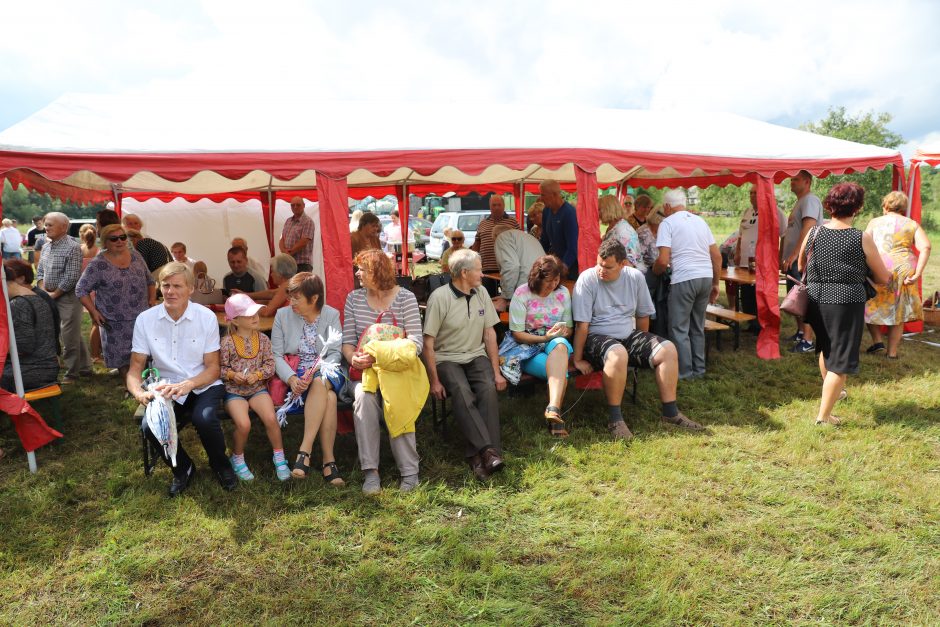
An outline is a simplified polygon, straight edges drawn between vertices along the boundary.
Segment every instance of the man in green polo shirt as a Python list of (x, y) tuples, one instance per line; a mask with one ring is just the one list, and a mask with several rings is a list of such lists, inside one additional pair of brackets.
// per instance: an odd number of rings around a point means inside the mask
[(422, 352), (431, 385), (431, 394), (440, 401), (450, 395), (455, 419), (467, 442), (465, 449), (468, 462), (475, 476), (482, 481), (505, 466), (501, 454), (499, 412), (497, 390), (504, 390), (507, 384), (500, 372), (495, 327), (500, 319), (485, 289), (481, 289), (482, 267), (479, 254), (472, 250), (462, 249), (453, 253), (449, 259), (452, 281), (434, 291), (429, 298), (424, 325), (424, 348)]

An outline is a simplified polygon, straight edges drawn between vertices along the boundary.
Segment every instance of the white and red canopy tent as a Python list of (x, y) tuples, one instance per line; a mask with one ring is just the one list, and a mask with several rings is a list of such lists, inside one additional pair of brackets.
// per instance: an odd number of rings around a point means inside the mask
[(923, 146), (916, 150), (910, 161), (910, 176), (908, 194), (910, 199), (909, 216), (919, 223), (921, 219), (922, 204), (920, 191), (921, 185), (921, 176), (920, 167), (925, 165), (935, 168), (940, 167), (940, 141)]
[(67, 94), (24, 121), (0, 133), (0, 176), (69, 199), (180, 197), (188, 199), (250, 196), (259, 199), (267, 239), (273, 251), (275, 199), (299, 195), (318, 202), (328, 303), (340, 308), (352, 284), (347, 216), (349, 197), (395, 193), (402, 205), (408, 194), (471, 188), (481, 191), (513, 191), (518, 212), (523, 192), (550, 178), (578, 191), (579, 263), (583, 269), (593, 265), (600, 238), (597, 215), (597, 188), (613, 186), (697, 186), (755, 183), (759, 190), (758, 315), (764, 329), (758, 341), (758, 354), (766, 358), (778, 357), (779, 312), (777, 300), (777, 217), (772, 185), (805, 168), (818, 177), (895, 166), (895, 178), (900, 184), (904, 165), (897, 151), (835, 139), (727, 114), (502, 105), (375, 102), (329, 102), (191, 94), (163, 98)]

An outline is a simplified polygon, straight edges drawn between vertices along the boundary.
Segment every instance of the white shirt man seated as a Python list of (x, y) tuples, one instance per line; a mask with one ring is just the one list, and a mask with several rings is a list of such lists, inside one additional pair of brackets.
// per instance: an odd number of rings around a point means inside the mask
[(573, 357), (576, 368), (584, 375), (598, 369), (603, 372), (603, 385), (608, 406), (608, 429), (615, 438), (630, 439), (632, 434), (622, 418), (621, 405), (629, 367), (642, 367), (654, 370), (662, 404), (661, 420), (668, 424), (694, 430), (702, 429), (701, 425), (685, 417), (676, 407), (676, 388), (678, 377), (678, 359), (676, 349), (670, 341), (648, 332), (650, 315), (655, 311), (643, 273), (627, 265), (625, 247), (615, 239), (603, 241), (599, 249), (596, 266), (581, 273), (575, 285), (573, 301), (575, 328)]
[[(217, 318), (213, 312), (201, 305), (189, 301), (194, 289), (194, 277), (184, 263), (171, 262), (161, 270), (158, 282), (165, 301), (139, 314), (135, 323), (130, 366), (126, 381), (127, 389), (140, 404), (147, 404), (158, 394), (173, 400), (177, 423), (181, 427), (191, 421), (198, 433), (211, 465), (221, 486), (227, 491), (235, 488), (237, 480), (226, 454), (225, 440), (216, 411), (224, 396), (225, 389), (220, 377), (219, 349), (220, 342)], [(172, 470), (174, 477), (169, 489), (171, 498), (180, 495), (189, 486), (195, 472), (195, 465), (180, 443), (177, 450), (176, 465)], [(151, 391), (143, 389), (141, 377), (149, 359), (166, 382)], [(154, 443), (158, 440), (148, 428), (145, 435)]]

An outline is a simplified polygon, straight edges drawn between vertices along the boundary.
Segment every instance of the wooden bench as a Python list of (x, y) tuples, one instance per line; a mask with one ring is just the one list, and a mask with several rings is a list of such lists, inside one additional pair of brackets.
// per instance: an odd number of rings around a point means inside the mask
[[(715, 333), (715, 345), (718, 350), (721, 350), (721, 332), (726, 331), (732, 328), (728, 325), (706, 318), (704, 330), (706, 334), (711, 333)], [(708, 343), (706, 337), (706, 361), (708, 356)]]
[[(145, 476), (150, 476), (156, 466), (163, 456), (163, 451), (155, 444), (146, 437), (146, 431), (142, 422), (145, 412), (145, 405), (138, 405), (133, 417), (139, 428), (139, 432), (141, 444), (143, 465)], [(220, 420), (226, 420), (231, 418), (224, 409), (224, 400), (216, 410), (217, 415)], [(349, 403), (337, 402), (337, 411), (351, 410), (353, 406)], [(302, 410), (297, 412), (292, 412), (287, 415), (291, 416), (297, 416), (302, 414)], [(249, 411), (249, 416), (253, 417), (257, 417), (253, 411)]]
[[(24, 393), (23, 399), (27, 402), (31, 404), (35, 401), (49, 399), (54, 419), (54, 426), (57, 431), (62, 432), (63, 424), (63, 420), (59, 398), (62, 393), (61, 387), (57, 384), (53, 384), (41, 388), (29, 391)], [(31, 473), (36, 473), (38, 470), (35, 451), (29, 451), (27, 454), (28, 467)]]
[(734, 350), (738, 350), (740, 343), (740, 333), (741, 325), (755, 320), (757, 316), (720, 307), (716, 305), (708, 305), (706, 311), (706, 315), (725, 322), (730, 326), (734, 334)]

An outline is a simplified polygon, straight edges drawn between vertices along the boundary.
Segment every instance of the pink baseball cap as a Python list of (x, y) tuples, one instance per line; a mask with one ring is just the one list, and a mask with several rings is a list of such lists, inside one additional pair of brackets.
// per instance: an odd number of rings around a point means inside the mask
[(263, 307), (263, 305), (256, 303), (249, 295), (242, 293), (231, 295), (225, 302), (225, 313), (226, 320), (230, 321), (237, 317), (248, 316), (252, 316), (258, 313)]

